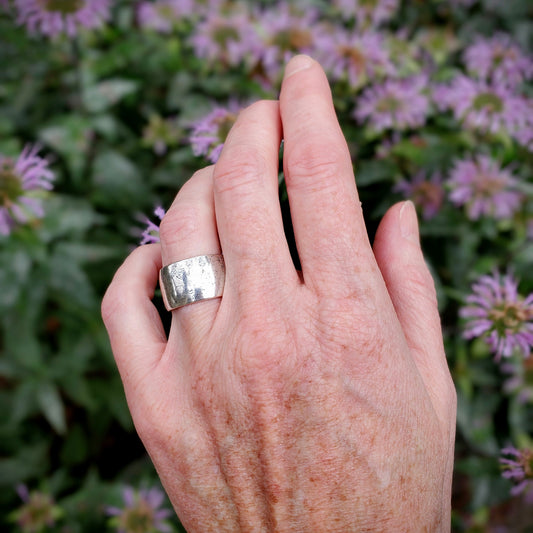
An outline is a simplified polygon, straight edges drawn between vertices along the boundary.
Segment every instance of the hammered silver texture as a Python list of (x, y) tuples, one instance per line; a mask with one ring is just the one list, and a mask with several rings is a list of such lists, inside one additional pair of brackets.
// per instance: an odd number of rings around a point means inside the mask
[(225, 266), (223, 256), (219, 254), (197, 256), (166, 265), (160, 270), (159, 277), (161, 291), (166, 309), (170, 311), (195, 302), (220, 297), (223, 293), (225, 278)]

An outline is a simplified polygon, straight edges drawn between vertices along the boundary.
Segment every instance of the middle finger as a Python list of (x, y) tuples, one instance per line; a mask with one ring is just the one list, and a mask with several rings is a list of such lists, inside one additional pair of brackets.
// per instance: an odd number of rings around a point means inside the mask
[(285, 143), (284, 154), (284, 168), (295, 236), (305, 284), (317, 293), (332, 296), (340, 296), (363, 290), (368, 286), (368, 274), (373, 283), (378, 270), (368, 238), (355, 183), (351, 159), (346, 142), (335, 113), (328, 81), (319, 64), (306, 56), (296, 56), (287, 66), (280, 96), (280, 103)]

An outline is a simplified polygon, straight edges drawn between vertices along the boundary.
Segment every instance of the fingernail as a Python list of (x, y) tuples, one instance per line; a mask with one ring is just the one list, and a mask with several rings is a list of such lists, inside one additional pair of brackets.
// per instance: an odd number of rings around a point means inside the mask
[(285, 71), (284, 77), (285, 79), (300, 71), (304, 70), (312, 66), (314, 62), (312, 58), (306, 55), (297, 55), (290, 60), (286, 66)]
[(419, 232), (418, 221), (415, 207), (412, 201), (408, 200), (403, 203), (403, 204), (400, 210), (399, 217), (400, 232), (403, 237), (419, 245), (420, 242), (419, 237)]

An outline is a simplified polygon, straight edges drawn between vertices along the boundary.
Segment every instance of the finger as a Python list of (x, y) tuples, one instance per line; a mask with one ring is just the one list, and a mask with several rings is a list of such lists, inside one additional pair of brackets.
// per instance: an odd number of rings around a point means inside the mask
[(214, 191), (216, 215), (220, 240), (226, 263), (228, 284), (238, 291), (239, 286), (246, 287), (247, 295), (264, 293), (265, 286), (272, 288), (273, 282), (278, 287), (286, 283), (297, 282), (298, 277), (293, 265), (284, 232), (278, 194), (278, 172), (281, 131), (278, 103), (273, 101), (260, 101), (241, 112), (228, 137), (214, 171)]
[(374, 244), (374, 252), (413, 358), (438, 413), (445, 420), (449, 420), (448, 410), (453, 402), (453, 388), (444, 350), (440, 320), (434, 283), (426, 264), (419, 243), (418, 224), (414, 205), (410, 201), (397, 204), (386, 213), (378, 229)]
[(336, 116), (327, 79), (319, 64), (306, 56), (296, 56), (287, 65), (280, 95), (281, 114), (284, 136), (284, 169), (297, 247), (300, 258), (305, 283), (329, 294), (340, 289), (344, 294), (353, 283), (362, 278), (361, 274), (364, 269), (376, 270), (375, 264), (368, 239), (355, 184), (352, 164), (347, 145)]
[[(160, 236), (162, 260), (165, 265), (195, 256), (220, 253), (220, 249), (214, 212), (213, 193), (213, 167), (209, 166), (195, 173), (182, 187), (160, 225)], [(220, 303), (219, 299), (198, 302), (173, 310), (173, 329), (177, 327), (182, 330), (179, 335), (184, 333), (191, 335), (211, 325)], [(169, 339), (172, 341), (175, 332), (171, 330)]]
[(137, 383), (152, 371), (159, 361), (165, 349), (167, 340), (158, 312), (151, 300), (157, 283), (161, 260), (160, 245), (154, 244), (142, 246), (133, 251), (116, 273), (102, 301), (102, 316), (109, 335), (114, 356), (125, 387), (135, 387)]

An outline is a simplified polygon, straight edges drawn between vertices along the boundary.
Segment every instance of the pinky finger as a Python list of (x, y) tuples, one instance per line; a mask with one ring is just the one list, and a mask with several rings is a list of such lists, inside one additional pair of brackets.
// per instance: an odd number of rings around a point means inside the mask
[(159, 244), (143, 245), (132, 252), (117, 271), (102, 301), (102, 316), (109, 335), (114, 356), (126, 390), (134, 387), (154, 369), (165, 350), (167, 339), (157, 310), (151, 301), (157, 284), (159, 270), (161, 266), (161, 253)]

